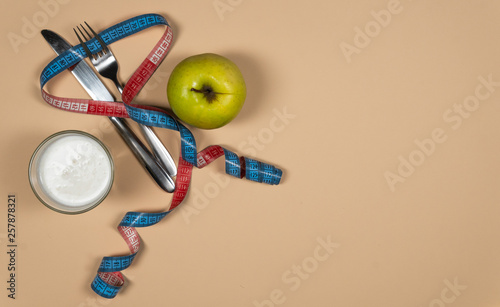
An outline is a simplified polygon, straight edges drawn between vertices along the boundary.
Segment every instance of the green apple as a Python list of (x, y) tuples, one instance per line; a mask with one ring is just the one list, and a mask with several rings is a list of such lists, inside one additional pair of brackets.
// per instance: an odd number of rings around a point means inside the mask
[(222, 56), (210, 53), (206, 53), (189, 57), (180, 62), (174, 69), (169, 78), (167, 86), (167, 95), (170, 106), (177, 117), (186, 123), (199, 128), (208, 129), (213, 129), (221, 127), (227, 124), (237, 116), (243, 106), (246, 96), (246, 87), (244, 79), (238, 67), (230, 60)]

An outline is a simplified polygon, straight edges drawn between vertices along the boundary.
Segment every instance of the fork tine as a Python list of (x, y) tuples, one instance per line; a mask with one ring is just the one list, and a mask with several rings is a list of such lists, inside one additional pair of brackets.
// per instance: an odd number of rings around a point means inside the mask
[(94, 36), (98, 41), (102, 47), (105, 52), (109, 52), (109, 50), (107, 46), (100, 36), (94, 31), (86, 21), (84, 21), (84, 22), (92, 33), (93, 33)]
[(89, 41), (92, 37), (92, 36), (82, 24), (80, 24), (80, 25), (85, 32), (88, 36), (89, 37), (88, 39)]
[[(90, 34), (88, 38), (83, 32), (82, 29), (84, 29), (85, 31), (85, 29), (82, 25), (81, 23), (78, 27), (77, 25), (77, 28), (85, 41), (89, 41), (91, 39)], [(88, 35), (88, 32), (87, 33)]]
[[(89, 49), (83, 41), (81, 37), (79, 35), (77, 31), (73, 28), (74, 31), (83, 48), (85, 52), (89, 58), (93, 58), (93, 55)], [(82, 31), (77, 27), (80, 32)], [(84, 36), (82, 32), (82, 36)]]

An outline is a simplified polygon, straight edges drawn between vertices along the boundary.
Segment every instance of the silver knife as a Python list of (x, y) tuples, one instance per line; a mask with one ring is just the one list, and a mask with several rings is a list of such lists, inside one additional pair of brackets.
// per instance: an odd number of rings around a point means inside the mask
[[(152, 150), (154, 156), (170, 177), (176, 176), (177, 170), (175, 163), (170, 154), (151, 127), (139, 124), (139, 127), (147, 142)], [(109, 92), (95, 73), (91, 75), (88, 72), (93, 69), (86, 69), (81, 72), (74, 75), (85, 89), (89, 93), (93, 99), (98, 99), (93, 96), (103, 94), (100, 100), (106, 100), (113, 99)], [(63, 52), (72, 46), (56, 33), (49, 30), (43, 30), (42, 34), (53, 48), (58, 54)], [(119, 88), (121, 94), (121, 89)]]
[[(109, 117), (112, 122), (123, 139), (130, 148), (140, 162), (150, 174), (158, 185), (164, 190), (171, 193), (175, 190), (175, 183), (158, 161), (154, 157), (144, 144), (138, 138), (128, 126), (123, 118), (113, 117)], [(109, 101), (115, 101), (113, 97), (91, 67), (82, 59), (71, 71), (72, 73), (88, 93), (94, 100)], [(42, 30), (41, 34), (58, 55), (71, 48), (72, 46), (55, 32), (48, 30)]]

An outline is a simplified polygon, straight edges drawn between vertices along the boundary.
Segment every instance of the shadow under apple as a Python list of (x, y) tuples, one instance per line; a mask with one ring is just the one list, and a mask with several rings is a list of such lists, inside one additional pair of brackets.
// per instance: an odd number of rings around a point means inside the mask
[(232, 122), (237, 123), (241, 123), (250, 121), (257, 116), (261, 111), (261, 107), (264, 103), (264, 97), (266, 96), (267, 86), (266, 78), (262, 64), (256, 58), (242, 52), (225, 52), (220, 54), (228, 58), (238, 66), (244, 77), (247, 89), (247, 96), (244, 104), (239, 114)]

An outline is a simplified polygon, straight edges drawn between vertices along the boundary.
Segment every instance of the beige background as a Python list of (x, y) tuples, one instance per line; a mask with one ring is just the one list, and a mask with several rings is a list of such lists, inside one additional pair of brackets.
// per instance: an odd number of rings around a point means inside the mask
[[(500, 4), (496, 1), (466, 1), (384, 0), (370, 1), (200, 0), (194, 1), (148, 0), (129, 2), (114, 0), (97, 2), (44, 0), (3, 3), (1, 37), (2, 95), (0, 205), (0, 301), (2, 306), (254, 306), (336, 306), (500, 306), (500, 135), (498, 83), (484, 88), (478, 78), (500, 81)], [(218, 143), (234, 151), (280, 166), (286, 174), (280, 186), (269, 186), (224, 176), (222, 160), (202, 170), (194, 170), (191, 192), (182, 206), (157, 226), (139, 230), (145, 248), (126, 272), (128, 286), (112, 301), (100, 299), (88, 287), (103, 256), (127, 254), (127, 248), (115, 228), (126, 211), (163, 211), (172, 198), (154, 185), (105, 118), (80, 115), (57, 110), (42, 102), (39, 89), (39, 72), (55, 56), (38, 31), (48, 27), (76, 44), (72, 27), (85, 20), (99, 30), (138, 14), (161, 13), (172, 23), (175, 44), (167, 57), (137, 101), (168, 108), (165, 89), (172, 68), (187, 56), (210, 51), (229, 57), (240, 67), (246, 79), (249, 94), (241, 114), (228, 126), (212, 131), (192, 129), (200, 149)], [(83, 215), (68, 216), (52, 212), (37, 201), (29, 186), (26, 169), (33, 150), (47, 135), (66, 129), (84, 130), (98, 136), (111, 149), (116, 166), (114, 189), (102, 205)], [(164, 31), (159, 26), (112, 45), (120, 64), (120, 78), (126, 81)], [(16, 301), (7, 299), (6, 200), (8, 192), (18, 195), (18, 291)], [(47, 86), (53, 94), (73, 97), (87, 97), (70, 74), (63, 74)], [(180, 136), (171, 131), (157, 131), (177, 159)], [(433, 134), (442, 134), (423, 162), (417, 142), (431, 138)], [(398, 166), (404, 177), (391, 188), (385, 176), (388, 171), (398, 176)], [(465, 102), (470, 103), (459, 124), (455, 108)], [(328, 240), (337, 243), (328, 255), (317, 241)], [(22, 27), (40, 17), (33, 36)], [(421, 164), (410, 170), (400, 166), (401, 158)], [(9, 35), (24, 36), (25, 42), (17, 46), (8, 39)], [(349, 45), (357, 50), (347, 57), (341, 49)], [(276, 112), (287, 112), (291, 118), (281, 122)], [(309, 273), (294, 273), (294, 266), (305, 266)], [(46, 21), (42, 3), (52, 3)], [(385, 17), (384, 26), (376, 25), (376, 16)], [(473, 104), (476, 93), (483, 98), (477, 106)], [(372, 38), (360, 36), (367, 26)], [(231, 10), (217, 11), (214, 5), (222, 5)], [(253, 137), (258, 145), (248, 144)]]

